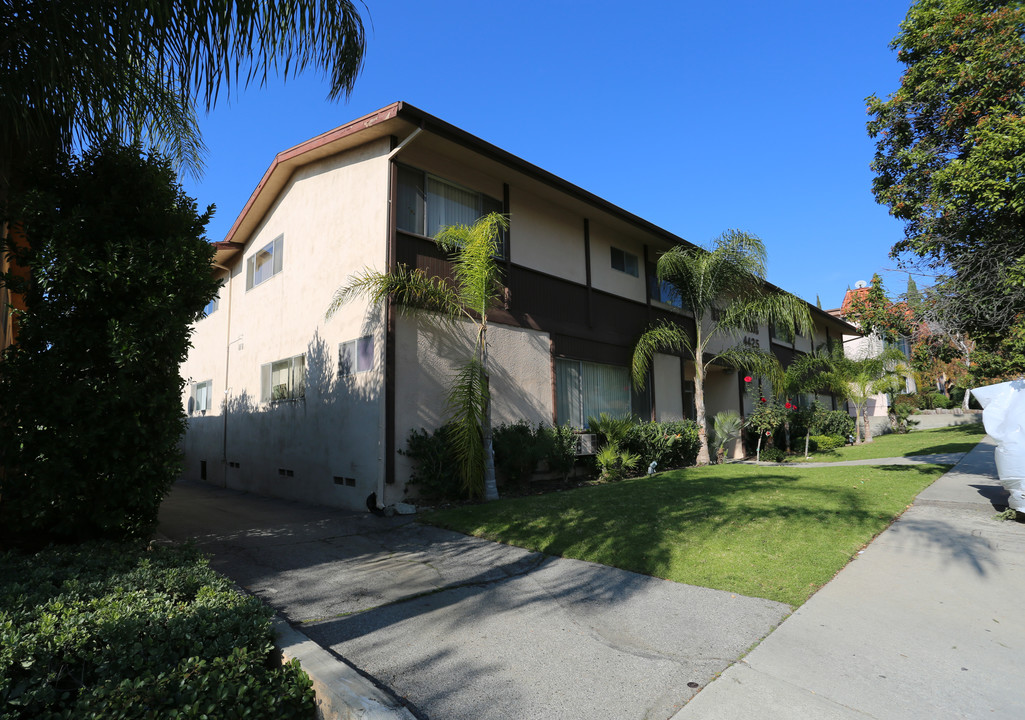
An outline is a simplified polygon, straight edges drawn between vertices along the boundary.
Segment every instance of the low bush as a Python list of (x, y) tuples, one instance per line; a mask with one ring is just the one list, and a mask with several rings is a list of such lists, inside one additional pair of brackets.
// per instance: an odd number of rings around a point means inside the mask
[(818, 435), (810, 437), (810, 442), (815, 444), (816, 451), (829, 451), (846, 445), (846, 439), (838, 435)]
[(699, 444), (697, 423), (689, 420), (684, 421), (637, 423), (630, 428), (622, 444), (622, 448), (639, 456), (645, 469), (653, 461), (657, 463), (657, 470), (661, 471), (694, 465), (698, 454)]
[(599, 472), (599, 482), (617, 482), (623, 479), (635, 469), (640, 461), (640, 456), (627, 450), (623, 450), (615, 444), (610, 443), (603, 446), (595, 456), (595, 462)]
[(535, 427), (524, 420), (515, 423), (499, 425), (493, 429), (493, 442), (496, 470), (511, 482), (522, 483), (527, 481), (540, 462), (549, 456), (554, 439), (552, 433), (541, 423)]
[(407, 448), (398, 452), (412, 459), (413, 467), (408, 483), (417, 487), (419, 497), (428, 500), (438, 500), (457, 499), (464, 496), (465, 492), (462, 479), (458, 470), (458, 460), (453, 453), (451, 444), (448, 439), (450, 426), (446, 425), (430, 432), (424, 429), (412, 430), (407, 440)]
[(921, 402), (917, 394), (901, 394), (893, 397), (890, 407), (910, 407), (913, 411), (921, 408)]
[(760, 455), (761, 461), (768, 462), (775, 462), (777, 463), (786, 461), (786, 455), (782, 449), (775, 447), (769, 447), (761, 450)]
[(898, 434), (905, 434), (911, 431), (915, 425), (919, 424), (919, 421), (910, 419), (910, 415), (914, 412), (914, 408), (909, 404), (903, 404), (895, 403), (890, 406), (888, 415), (891, 431)]
[(11, 720), (46, 718), (122, 719), (135, 718), (311, 718), (314, 707), (310, 680), (296, 662), (274, 667), (271, 611), (256, 599), (236, 592), (229, 581), (213, 572), (193, 547), (146, 547), (140, 544), (89, 543), (80, 546), (50, 549), (34, 555), (7, 553), (0, 555), (0, 717)]
[(575, 431), (569, 424), (546, 428), (551, 437), (548, 454), (545, 459), (549, 470), (560, 475), (563, 479), (567, 478), (574, 468), (576, 457), (577, 436)]
[(845, 437), (854, 433), (855, 425), (855, 420), (845, 410), (825, 410), (823, 409), (815, 414), (813, 422), (813, 427), (817, 428), (820, 435), (835, 435)]

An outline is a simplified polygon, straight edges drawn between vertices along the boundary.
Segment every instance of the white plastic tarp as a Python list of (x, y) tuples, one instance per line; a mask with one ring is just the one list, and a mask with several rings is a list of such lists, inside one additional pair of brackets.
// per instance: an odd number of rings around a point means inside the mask
[(983, 422), (987, 433), (998, 443), (995, 453), (997, 472), (1002, 485), (1007, 489), (1010, 495), (1009, 506), (1020, 512), (1025, 512), (1025, 380), (1018, 380), (972, 389), (972, 393), (983, 407)]

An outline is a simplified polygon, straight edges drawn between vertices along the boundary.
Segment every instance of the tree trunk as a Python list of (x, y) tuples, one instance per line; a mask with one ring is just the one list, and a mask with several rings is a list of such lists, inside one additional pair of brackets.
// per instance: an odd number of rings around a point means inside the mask
[(697, 466), (710, 464), (710, 457), (708, 448), (703, 387), (704, 371), (699, 360), (695, 360), (695, 376), (694, 391), (696, 415), (698, 426), (699, 447), (696, 462)]
[(868, 419), (867, 408), (867, 402), (862, 410), (863, 418), (863, 422), (864, 442), (869, 443), (873, 441)]
[(808, 459), (809, 455), (810, 433), (810, 429), (806, 431), (805, 446), (805, 454), (804, 452), (805, 459)]
[(490, 378), (488, 370), (488, 357), (486, 333), (486, 325), (481, 330), (480, 338), (481, 350), (481, 361), (485, 376), (485, 389), (488, 395), (485, 405), (484, 420), (482, 430), (485, 466), (484, 471), (484, 497), (486, 501), (490, 501), (499, 499), (495, 469), (491, 415), (490, 388)]
[(762, 432), (760, 429), (758, 432), (758, 440), (756, 446), (756, 462), (760, 462), (760, 449), (762, 441)]

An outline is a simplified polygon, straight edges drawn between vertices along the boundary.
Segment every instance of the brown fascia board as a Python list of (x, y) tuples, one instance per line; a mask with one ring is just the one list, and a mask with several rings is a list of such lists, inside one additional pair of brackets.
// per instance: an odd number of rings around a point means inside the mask
[(394, 103), (386, 107), (322, 134), (277, 154), (251, 195), (228, 232), (225, 241), (244, 246), (250, 236), (297, 168), (336, 153), (358, 143), (352, 142), (358, 134), (370, 133), (369, 138), (360, 138), (360, 142), (387, 135), (387, 131), (377, 130), (378, 126), (396, 118), (400, 103)]

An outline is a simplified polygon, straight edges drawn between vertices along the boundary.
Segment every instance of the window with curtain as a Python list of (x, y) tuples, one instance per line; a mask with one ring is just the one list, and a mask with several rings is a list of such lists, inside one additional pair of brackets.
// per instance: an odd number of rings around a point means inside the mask
[[(443, 227), (455, 225), (471, 225), (481, 217), (492, 212), (502, 212), (502, 204), (499, 200), (414, 168), (399, 164), (396, 217), (398, 229), (430, 237), (435, 237)], [(498, 256), (504, 257), (504, 242), (500, 241)]]
[(193, 384), (189, 409), (190, 413), (198, 412), (204, 414), (212, 408), (212, 380), (208, 380), (203, 382)]
[(568, 423), (575, 427), (584, 428), (589, 417), (595, 417), (604, 412), (616, 417), (628, 417), (635, 413), (628, 368), (603, 364), (558, 358), (556, 362), (556, 417), (560, 424)]
[(374, 360), (374, 336), (368, 335), (355, 340), (346, 341), (339, 345), (339, 360), (338, 371), (339, 377), (368, 371), (373, 368)]

